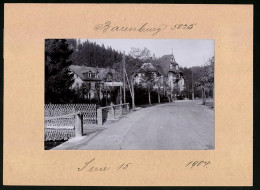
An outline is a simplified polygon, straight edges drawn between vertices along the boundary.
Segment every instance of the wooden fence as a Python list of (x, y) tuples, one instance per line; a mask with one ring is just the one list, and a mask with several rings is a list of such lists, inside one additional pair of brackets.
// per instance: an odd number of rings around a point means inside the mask
[(45, 107), (45, 141), (68, 140), (68, 139), (76, 136), (80, 136), (80, 132), (82, 126), (83, 129), (83, 124), (96, 124), (97, 122), (96, 104), (46, 104)]
[[(53, 117), (65, 115), (77, 112), (81, 112), (83, 115), (83, 124), (96, 124), (97, 122), (97, 111), (96, 104), (46, 104), (45, 107), (45, 117)], [(59, 119), (61, 120), (57, 120), (54, 124), (60, 126), (68, 126), (66, 125), (72, 126), (74, 122), (73, 123), (73, 119), (69, 119), (65, 120), (63, 119)], [(44, 123), (48, 126), (53, 125), (49, 123), (48, 123)]]
[(128, 113), (129, 113), (129, 102), (124, 104), (112, 105), (110, 106), (97, 108), (95, 104), (45, 104), (45, 141), (67, 140), (70, 138), (78, 136), (82, 136), (83, 130), (83, 124), (96, 124), (103, 125), (107, 120), (111, 120), (116, 119)]
[(129, 103), (125, 103), (123, 104), (114, 105), (103, 107), (101, 107), (97, 109), (97, 120), (98, 118), (97, 124), (99, 125), (103, 125), (107, 120), (111, 120), (116, 119), (122, 116), (122, 115), (126, 115), (130, 110), (129, 107)]
[(54, 121), (58, 119), (62, 119), (73, 118), (74, 120), (74, 126), (46, 126), (45, 124), (45, 141), (52, 141), (63, 140), (67, 140), (72, 137), (79, 137), (83, 135), (83, 117), (82, 113), (78, 112), (74, 113), (66, 115), (53, 117), (45, 117), (45, 121)]

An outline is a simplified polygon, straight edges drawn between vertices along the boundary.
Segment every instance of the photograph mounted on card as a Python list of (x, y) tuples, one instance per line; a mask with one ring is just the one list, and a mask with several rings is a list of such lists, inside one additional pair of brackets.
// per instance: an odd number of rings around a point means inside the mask
[(214, 125), (214, 40), (176, 39), (45, 39), (45, 46), (45, 134), (45, 149), (60, 150), (161, 150), (205, 150), (214, 149), (214, 140), (215, 136)]
[(4, 142), (3, 185), (104, 186), (252, 186), (253, 122), (253, 85), (253, 5), (235, 5), (119, 4), (5, 4), (4, 9)]

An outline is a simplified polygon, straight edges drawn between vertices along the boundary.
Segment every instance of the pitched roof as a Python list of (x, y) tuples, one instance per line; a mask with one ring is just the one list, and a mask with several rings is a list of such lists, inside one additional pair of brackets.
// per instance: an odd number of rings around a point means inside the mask
[(83, 80), (85, 80), (86, 77), (84, 76), (82, 70), (85, 70), (86, 69), (85, 66), (72, 65), (68, 67), (70, 68), (69, 69), (73, 72)]
[(172, 54), (168, 54), (170, 55), (165, 55), (161, 57), (158, 61), (159, 61), (159, 68), (161, 69), (159, 69), (162, 74), (166, 76), (169, 73), (167, 72), (181, 73), (181, 71), (179, 70), (174, 69), (176, 68), (170, 68), (170, 64), (173, 64), (171, 65), (175, 66), (179, 64), (174, 60), (172, 60)]
[[(74, 65), (70, 65), (72, 66), (69, 66), (69, 69), (77, 75), (83, 80), (86, 81), (90, 81), (90, 80), (94, 81), (98, 81), (102, 80), (106, 77), (108, 73), (114, 74), (117, 72), (113, 69), (105, 68), (90, 67)], [(98, 75), (98, 78), (89, 78), (87, 74), (88, 72), (95, 73)]]
[(143, 64), (140, 69), (143, 70), (150, 72), (157, 72), (158, 70), (157, 69), (152, 63), (148, 62), (147, 63), (143, 63)]

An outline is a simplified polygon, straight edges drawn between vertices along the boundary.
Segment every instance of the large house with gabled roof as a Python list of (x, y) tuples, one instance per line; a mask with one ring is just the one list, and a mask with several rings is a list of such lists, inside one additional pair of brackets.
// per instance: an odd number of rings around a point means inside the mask
[(182, 71), (179, 69), (179, 65), (176, 61), (173, 54), (168, 54), (170, 55), (165, 55), (160, 58), (156, 63), (144, 63), (141, 68), (137, 74), (135, 78), (135, 84), (138, 85), (142, 85), (142, 78), (144, 74), (143, 70), (145, 70), (145, 72), (150, 72), (154, 74), (154, 75), (161, 84), (159, 86), (159, 82), (155, 83), (154, 87), (152, 88), (157, 89), (159, 88), (165, 92), (167, 92), (173, 99), (174, 93), (173, 95), (174, 88), (178, 87), (180, 91), (180, 92), (184, 90), (185, 86), (183, 75)]
[[(106, 68), (91, 67), (75, 65), (71, 65), (69, 68), (70, 72), (73, 74), (74, 82), (70, 88), (77, 89), (81, 88), (83, 84), (87, 85), (88, 89), (89, 89), (87, 94), (84, 96), (89, 99), (97, 98), (97, 96), (101, 99), (103, 98), (104, 94), (102, 93), (102, 89), (104, 89), (104, 83), (107, 82), (112, 82), (117, 81), (118, 77), (118, 74), (114, 69)], [(109, 93), (108, 96), (110, 96)]]
[(171, 55), (166, 55), (162, 56), (159, 60), (159, 65), (160, 71), (164, 77), (166, 77), (168, 85), (169, 86), (172, 88), (174, 88), (177, 84), (179, 87), (181, 92), (182, 91), (184, 90), (184, 83), (183, 74), (181, 70), (179, 69), (179, 65), (176, 61), (173, 54), (169, 54)]

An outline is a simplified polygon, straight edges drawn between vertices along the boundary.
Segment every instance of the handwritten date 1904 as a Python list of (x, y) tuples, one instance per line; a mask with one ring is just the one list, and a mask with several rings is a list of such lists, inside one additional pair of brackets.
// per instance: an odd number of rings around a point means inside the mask
[(211, 163), (210, 161), (191, 161), (187, 163), (186, 163), (185, 167), (193, 168), (196, 167), (203, 167), (207, 168)]

